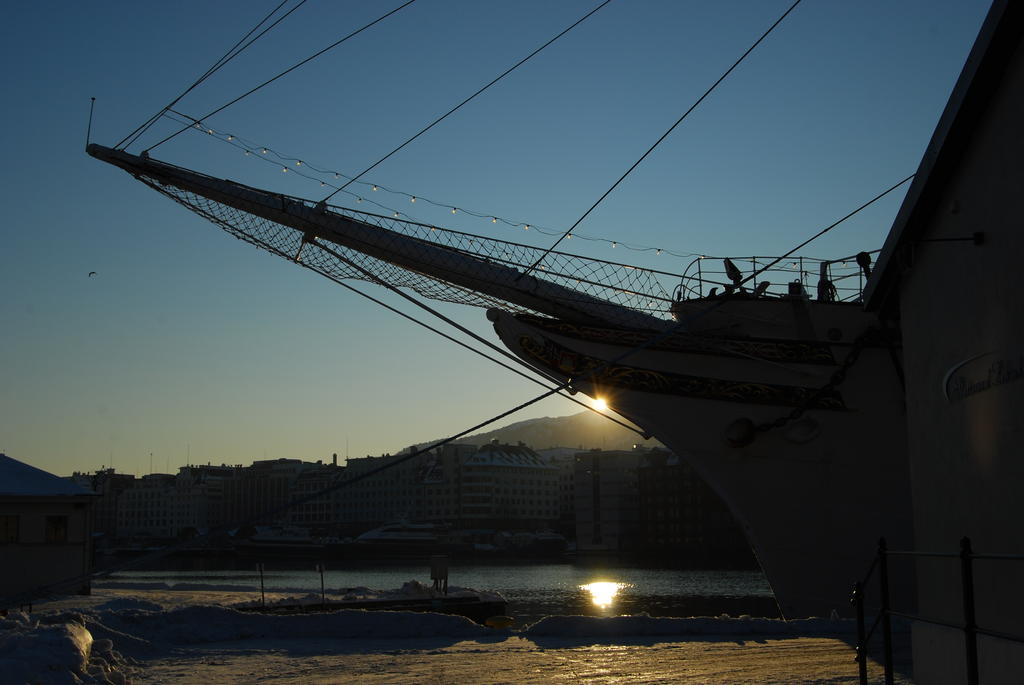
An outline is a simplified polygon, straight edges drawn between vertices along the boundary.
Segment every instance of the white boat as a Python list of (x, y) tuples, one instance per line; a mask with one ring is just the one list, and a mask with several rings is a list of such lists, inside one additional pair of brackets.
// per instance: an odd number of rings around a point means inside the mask
[(434, 554), (448, 554), (469, 551), (470, 545), (453, 542), (450, 538), (446, 527), (431, 523), (420, 523), (401, 521), (386, 524), (366, 532), (356, 537), (350, 550), (352, 554), (359, 556), (428, 556)]
[(269, 557), (287, 557), (292, 558), (306, 556), (315, 556), (322, 555), (326, 546), (320, 541), (312, 537), (307, 529), (293, 526), (271, 526), (258, 528), (256, 533), (235, 545), (236, 551), (242, 554)]
[(726, 261), (726, 276), (717, 277), (705, 269), (681, 276), (673, 296), (662, 282), (666, 274), (476, 236), (273, 193), (103, 146), (89, 145), (89, 154), (112, 164), (240, 238), (336, 280), (358, 278), (416, 290), (425, 296), (485, 306), (501, 341), (545, 377), (608, 402), (611, 407), (689, 461), (725, 501), (745, 531), (785, 616), (825, 615), (846, 610), (850, 584), (870, 558), (880, 535), (901, 546), (910, 543), (910, 513), (898, 335), (861, 308), (857, 287), (838, 300), (836, 290), (868, 269), (863, 255), (816, 263), (819, 298), (809, 298), (804, 285), (806, 270), (785, 274), (781, 286), (746, 289), (734, 263)]

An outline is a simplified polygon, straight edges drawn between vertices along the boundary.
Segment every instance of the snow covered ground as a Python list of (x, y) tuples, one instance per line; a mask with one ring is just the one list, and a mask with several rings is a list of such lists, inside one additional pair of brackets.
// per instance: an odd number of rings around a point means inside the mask
[[(0, 683), (60, 684), (277, 683), (284, 685), (342, 683), (429, 683), (433, 684), (502, 683), (530, 684), (582, 682), (607, 684), (674, 683), (857, 683), (857, 670), (849, 640), (854, 627), (849, 622), (818, 619), (791, 622), (746, 618), (684, 618), (551, 616), (517, 630), (487, 628), (462, 617), (427, 613), (350, 611), (297, 615), (271, 615), (242, 612), (230, 607), (253, 599), (250, 587), (243, 593), (225, 586), (126, 587), (99, 583), (90, 597), (69, 597), (36, 606), (32, 615), (14, 612), (0, 621)], [(390, 594), (361, 588), (347, 593), (362, 599), (429, 592), (415, 581)], [(871, 663), (871, 678), (881, 680), (881, 666)], [(268, 603), (286, 599), (278, 594), (268, 596)], [(319, 597), (304, 596), (306, 602), (319, 602)], [(904, 674), (896, 682), (911, 683)]]

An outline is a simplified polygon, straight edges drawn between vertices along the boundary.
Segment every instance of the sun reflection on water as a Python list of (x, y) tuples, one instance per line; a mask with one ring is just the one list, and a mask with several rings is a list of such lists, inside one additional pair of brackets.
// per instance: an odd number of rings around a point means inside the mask
[(588, 592), (591, 596), (591, 600), (593, 604), (602, 609), (608, 609), (614, 602), (616, 596), (620, 590), (630, 587), (630, 584), (624, 583), (601, 581), (578, 586), (583, 590)]

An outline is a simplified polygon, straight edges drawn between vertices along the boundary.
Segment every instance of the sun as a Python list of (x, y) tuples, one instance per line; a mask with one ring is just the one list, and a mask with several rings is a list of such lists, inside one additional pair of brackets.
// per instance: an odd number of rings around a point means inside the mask
[(603, 412), (607, 410), (608, 406), (607, 402), (604, 398), (599, 397), (592, 399), (592, 407), (599, 412)]

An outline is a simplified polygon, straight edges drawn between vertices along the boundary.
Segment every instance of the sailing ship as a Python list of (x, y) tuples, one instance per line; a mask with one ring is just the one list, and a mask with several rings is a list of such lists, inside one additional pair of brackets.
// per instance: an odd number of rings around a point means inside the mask
[(823, 615), (845, 610), (850, 586), (881, 534), (898, 546), (910, 542), (910, 511), (898, 335), (861, 307), (859, 288), (870, 269), (868, 253), (817, 262), (815, 297), (807, 291), (811, 277), (801, 265), (774, 285), (765, 280), (750, 288), (735, 261), (726, 258), (721, 276), (699, 260), (681, 276), (485, 237), (262, 190), (121, 150), (90, 144), (87, 153), (118, 168), (244, 241), (339, 281), (353, 278), (414, 291), (425, 297), (485, 307), (499, 339), (531, 369), (569, 390), (603, 398), (615, 411), (689, 461), (723, 499), (743, 527), (785, 617)]

